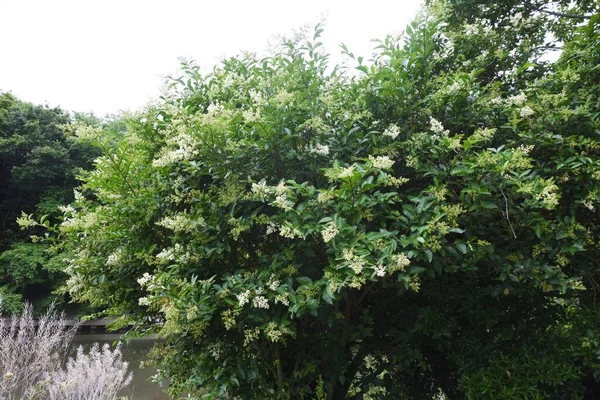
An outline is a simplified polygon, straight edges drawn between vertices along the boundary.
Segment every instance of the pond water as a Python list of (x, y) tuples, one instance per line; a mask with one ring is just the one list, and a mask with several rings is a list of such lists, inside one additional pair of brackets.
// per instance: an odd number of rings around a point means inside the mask
[[(123, 355), (123, 359), (129, 363), (129, 369), (133, 374), (133, 379), (129, 386), (120, 393), (121, 396), (127, 396), (131, 400), (170, 400), (171, 398), (166, 394), (155, 384), (148, 380), (153, 375), (155, 371), (149, 368), (143, 369), (139, 368), (140, 362), (144, 360), (148, 352), (155, 343), (155, 339), (133, 339), (122, 343), (121, 348)], [(73, 343), (74, 349), (81, 345), (87, 350), (96, 341), (101, 346), (106, 343), (111, 345), (122, 336), (119, 334), (105, 333), (78, 333), (75, 337)]]

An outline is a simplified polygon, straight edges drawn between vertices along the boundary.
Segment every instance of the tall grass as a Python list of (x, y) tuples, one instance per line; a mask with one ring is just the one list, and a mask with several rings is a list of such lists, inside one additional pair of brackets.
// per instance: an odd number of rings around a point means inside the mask
[(57, 400), (112, 400), (116, 398), (118, 391), (130, 384), (132, 374), (127, 372), (128, 364), (122, 360), (122, 354), (118, 347), (112, 351), (107, 345), (100, 349), (97, 344), (86, 355), (80, 345), (75, 358), (71, 358), (65, 363), (65, 358), (79, 325), (67, 328), (64, 314), (58, 314), (52, 309), (40, 317), (36, 328), (31, 304), (26, 304), (21, 315), (11, 318), (10, 323), (0, 318), (0, 400), (36, 400), (40, 399)]

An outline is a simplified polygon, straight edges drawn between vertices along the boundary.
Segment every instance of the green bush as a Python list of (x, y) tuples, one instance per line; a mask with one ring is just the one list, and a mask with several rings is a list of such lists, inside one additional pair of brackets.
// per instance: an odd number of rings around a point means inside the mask
[[(568, 30), (559, 18), (508, 1), (479, 7), (465, 16), (464, 3), (439, 2), (407, 28), (404, 40), (385, 38), (369, 66), (357, 57), (357, 73), (327, 65), (328, 56), (320, 50), (318, 25), (313, 38), (284, 42), (280, 50), (264, 60), (248, 54), (225, 61), (205, 76), (194, 63), (183, 63), (181, 76), (173, 77), (162, 101), (129, 121), (127, 133), (114, 134), (83, 126), (78, 135), (99, 142), (107, 152), (89, 174), (59, 230), (73, 256), (68, 287), (75, 299), (102, 306), (121, 323), (135, 323), (135, 334), (158, 333), (167, 339), (151, 355), (159, 365), (159, 379), (171, 378), (171, 393), (187, 392), (208, 398), (431, 398), (442, 392), (448, 398), (556, 398), (581, 396), (599, 370), (598, 319), (595, 304), (598, 277), (599, 123), (598, 17)], [(555, 64), (538, 61), (545, 30), (553, 28), (566, 43), (562, 58)], [(463, 54), (485, 45), (488, 53), (465, 59)], [(569, 12), (598, 12), (588, 2)]]

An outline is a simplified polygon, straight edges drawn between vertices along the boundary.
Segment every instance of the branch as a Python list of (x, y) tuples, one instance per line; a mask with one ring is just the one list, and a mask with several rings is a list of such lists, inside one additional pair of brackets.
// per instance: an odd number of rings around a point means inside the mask
[(508, 222), (514, 237), (516, 239), (517, 237), (509, 217), (508, 204), (508, 200), (505, 194), (502, 189), (500, 189), (505, 201), (505, 216)]
[(526, 2), (525, 1), (524, 5), (531, 10), (540, 12), (559, 17), (560, 17), (585, 20), (589, 19), (593, 16), (591, 15), (582, 15), (570, 14), (559, 12), (548, 10), (542, 7), (536, 7)]
[(591, 18), (593, 16), (589, 15), (583, 15), (569, 14), (558, 12), (552, 11), (542, 8), (534, 8), (534, 10), (558, 17), (562, 17), (576, 19), (586, 20)]

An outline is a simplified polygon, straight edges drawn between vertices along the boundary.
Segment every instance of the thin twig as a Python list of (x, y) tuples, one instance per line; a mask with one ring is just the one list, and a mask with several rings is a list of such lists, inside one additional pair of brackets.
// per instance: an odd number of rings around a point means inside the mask
[(512, 224), (509, 217), (508, 204), (508, 200), (505, 194), (502, 189), (500, 189), (505, 201), (505, 217), (508, 222), (509, 225), (515, 239), (517, 238), (517, 236), (515, 232)]
[(537, 8), (534, 10), (538, 11), (551, 15), (561, 17), (569, 18), (587, 20), (585, 19), (589, 19), (593, 16), (589, 15), (581, 15), (569, 14), (558, 12), (552, 11), (542, 8)]

